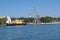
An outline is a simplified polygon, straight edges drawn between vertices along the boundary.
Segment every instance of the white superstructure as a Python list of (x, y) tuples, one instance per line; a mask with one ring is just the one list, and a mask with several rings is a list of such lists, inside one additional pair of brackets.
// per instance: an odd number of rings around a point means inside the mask
[(7, 19), (6, 23), (10, 24), (11, 23), (11, 19), (8, 15), (7, 18)]

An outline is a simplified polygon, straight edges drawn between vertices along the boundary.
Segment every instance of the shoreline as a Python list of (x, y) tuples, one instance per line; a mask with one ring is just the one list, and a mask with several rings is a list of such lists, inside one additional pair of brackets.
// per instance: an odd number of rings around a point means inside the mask
[[(60, 24), (60, 22), (51, 22), (49, 23), (26, 23), (26, 25), (28, 25), (33, 24), (31, 25), (38, 24), (43, 24), (41, 25), (46, 24), (48, 24), (46, 25), (51, 24)], [(4, 26), (8, 26), (6, 24), (2, 24), (2, 26), (0, 23), (0, 27)], [(16, 26), (18, 25), (13, 25)], [(22, 25), (23, 25), (23, 24), (22, 23)]]
[(30, 24), (60, 24), (60, 22), (52, 22), (48, 23), (27, 23), (27, 25)]

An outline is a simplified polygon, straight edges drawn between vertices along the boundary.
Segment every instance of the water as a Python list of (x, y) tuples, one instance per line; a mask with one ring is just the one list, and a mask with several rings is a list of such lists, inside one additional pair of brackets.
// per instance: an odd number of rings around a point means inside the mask
[(14, 26), (2, 27), (0, 27), (0, 40), (60, 40), (60, 24), (55, 24), (51, 25), (53, 24), (47, 25), (40, 25), (36, 24), (38, 25), (26, 25)]

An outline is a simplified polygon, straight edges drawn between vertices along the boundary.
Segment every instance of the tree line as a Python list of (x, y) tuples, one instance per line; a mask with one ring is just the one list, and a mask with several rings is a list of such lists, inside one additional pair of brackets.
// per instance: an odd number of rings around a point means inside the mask
[[(39, 18), (39, 21), (43, 23), (56, 22), (54, 21), (59, 22), (60, 20), (60, 18), (53, 17), (55, 18), (48, 16), (43, 17)], [(23, 20), (27, 23), (31, 22), (32, 24), (34, 22), (35, 18), (31, 17), (26, 18), (22, 17), (18, 18), (10, 18), (13, 20), (17, 19), (22, 20)]]
[[(53, 22), (60, 22), (60, 17), (56, 18), (55, 16), (55, 18), (48, 16), (43, 17), (39, 18), (40, 22), (44, 23)], [(20, 20), (24, 20), (24, 22), (29, 23), (29, 22), (33, 23), (35, 19), (36, 18), (30, 17), (26, 18), (22, 17), (19, 18), (11, 17), (11, 20), (19, 19)], [(0, 18), (0, 26), (2, 24), (6, 24), (7, 17), (6, 19), (6, 17), (4, 18)]]

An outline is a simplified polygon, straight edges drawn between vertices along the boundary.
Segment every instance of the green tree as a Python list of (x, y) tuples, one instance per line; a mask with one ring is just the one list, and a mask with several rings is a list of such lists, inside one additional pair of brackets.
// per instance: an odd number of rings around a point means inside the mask
[(44, 22), (51, 22), (52, 20), (52, 18), (48, 16), (47, 16), (45, 17), (44, 18)]
[(25, 22), (29, 23), (27, 22), (33, 22), (34, 18), (30, 17), (31, 18), (25, 18)]
[(0, 18), (0, 24), (5, 24), (7, 19), (6, 17), (4, 18)]
[(18, 18), (21, 20), (25, 20), (25, 18), (23, 17)]
[(15, 20), (17, 18), (13, 17), (12, 16), (11, 20)]

